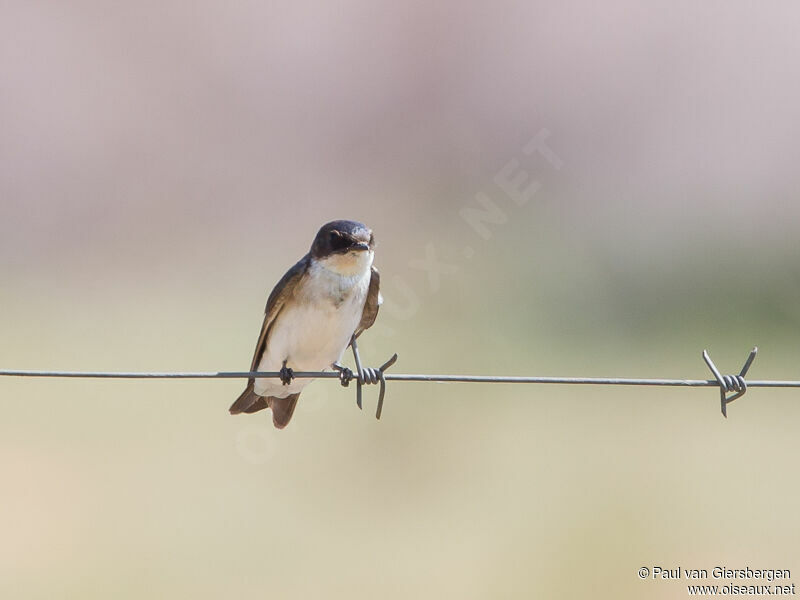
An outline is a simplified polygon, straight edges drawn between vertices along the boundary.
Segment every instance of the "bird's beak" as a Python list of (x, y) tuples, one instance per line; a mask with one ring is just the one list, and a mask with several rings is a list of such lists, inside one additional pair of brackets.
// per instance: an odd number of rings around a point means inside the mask
[(358, 251), (365, 251), (369, 250), (369, 244), (365, 242), (358, 242), (350, 247), (351, 250)]

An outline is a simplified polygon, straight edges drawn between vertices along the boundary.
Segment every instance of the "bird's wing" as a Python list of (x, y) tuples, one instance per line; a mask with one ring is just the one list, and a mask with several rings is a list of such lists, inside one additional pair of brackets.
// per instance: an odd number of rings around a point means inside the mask
[(250, 370), (256, 371), (263, 355), (271, 328), (277, 317), (288, 299), (293, 295), (296, 288), (303, 278), (307, 274), (310, 257), (308, 254), (290, 268), (272, 291), (268, 299), (265, 311), (265, 316), (260, 335), (256, 347)]
[(361, 320), (354, 334), (356, 338), (367, 329), (373, 325), (377, 317), (380, 305), (382, 304), (382, 297), (379, 290), (380, 286), (380, 275), (377, 269), (373, 266), (371, 269), (371, 275), (370, 282)]

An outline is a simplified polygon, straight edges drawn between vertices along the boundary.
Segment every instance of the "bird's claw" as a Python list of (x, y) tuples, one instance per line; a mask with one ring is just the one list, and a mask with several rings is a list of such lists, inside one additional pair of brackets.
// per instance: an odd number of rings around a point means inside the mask
[(351, 369), (338, 363), (332, 363), (332, 368), (339, 373), (340, 382), (343, 387), (347, 387), (352, 380), (356, 378), (355, 375)]
[(280, 380), (285, 387), (290, 384), (294, 378), (294, 373), (293, 369), (287, 367), (285, 361), (283, 365), (279, 372)]

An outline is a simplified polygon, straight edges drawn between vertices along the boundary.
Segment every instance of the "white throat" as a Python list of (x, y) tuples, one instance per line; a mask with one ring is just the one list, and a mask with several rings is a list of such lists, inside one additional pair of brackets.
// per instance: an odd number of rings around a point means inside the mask
[(324, 269), (336, 275), (347, 278), (356, 277), (363, 275), (369, 271), (372, 265), (374, 258), (374, 253), (371, 249), (367, 251), (353, 251), (343, 254), (335, 254), (316, 261)]

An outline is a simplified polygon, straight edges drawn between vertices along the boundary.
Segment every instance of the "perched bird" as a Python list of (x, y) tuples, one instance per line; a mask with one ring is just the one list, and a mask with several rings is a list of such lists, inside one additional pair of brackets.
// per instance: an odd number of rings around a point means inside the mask
[(339, 220), (325, 224), (316, 235), (309, 252), (288, 271), (271, 292), (266, 306), (265, 317), (251, 366), (251, 371), (280, 371), (281, 379), (250, 379), (245, 390), (229, 409), (231, 414), (252, 413), (271, 407), (274, 426), (283, 429), (290, 421), (301, 392), (312, 379), (294, 379), (293, 371), (325, 371), (337, 364), (351, 342), (374, 323), (381, 303), (379, 272), (373, 265), (375, 243), (372, 231), (360, 222)]

